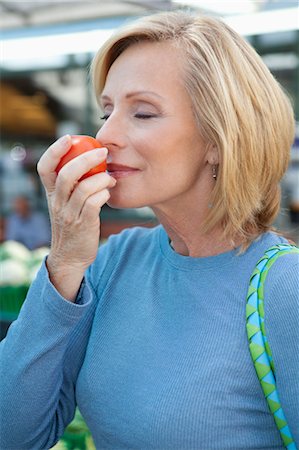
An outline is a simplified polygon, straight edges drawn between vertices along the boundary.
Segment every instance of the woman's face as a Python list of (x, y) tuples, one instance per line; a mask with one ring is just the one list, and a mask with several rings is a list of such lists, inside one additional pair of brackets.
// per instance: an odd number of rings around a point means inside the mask
[(208, 180), (212, 178), (206, 159), (204, 146), (193, 117), (191, 101), (184, 87), (183, 78), (183, 64), (181, 54), (168, 43), (139, 43), (128, 48), (119, 56), (110, 68), (102, 95), (102, 106), (106, 121), (96, 136), (109, 150), (108, 161), (108, 171), (117, 181), (116, 187), (110, 190), (111, 196), (108, 203), (111, 207), (122, 208), (131, 208), (147, 206), (162, 208), (169, 204), (177, 207), (189, 197), (201, 195), (199, 187), (205, 172), (209, 171)]

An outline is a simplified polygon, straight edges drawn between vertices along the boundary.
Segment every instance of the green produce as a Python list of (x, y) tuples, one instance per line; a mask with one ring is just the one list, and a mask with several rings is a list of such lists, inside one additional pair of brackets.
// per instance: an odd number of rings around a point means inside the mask
[(40, 248), (30, 252), (24, 245), (14, 241), (7, 241), (0, 245), (0, 320), (12, 321), (17, 318), (22, 305), (25, 299), (29, 286), (35, 277), (40, 267), (45, 256), (49, 253), (49, 249), (45, 247)]
[(25, 285), (29, 283), (29, 272), (26, 263), (16, 260), (10, 259), (6, 259), (8, 260), (1, 261), (0, 280), (0, 286), (14, 286)]
[(0, 245), (0, 261), (9, 260), (14, 260), (22, 262), (26, 264), (27, 263), (31, 260), (31, 252), (22, 244), (18, 242), (10, 240), (6, 241)]
[(39, 269), (44, 258), (49, 252), (49, 248), (45, 247), (42, 247), (33, 251), (29, 251), (25, 246), (20, 243), (13, 241), (7, 241), (0, 245), (0, 263), (1, 267), (0, 272), (0, 286), (11, 286), (30, 285)]

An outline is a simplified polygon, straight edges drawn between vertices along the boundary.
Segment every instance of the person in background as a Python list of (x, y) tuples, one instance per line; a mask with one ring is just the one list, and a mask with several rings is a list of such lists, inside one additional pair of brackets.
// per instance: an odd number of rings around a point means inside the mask
[[(284, 182), (287, 190), (289, 203), (289, 207), (290, 219), (292, 225), (299, 226), (299, 157), (298, 153), (291, 163), (289, 168), (286, 174)], [(299, 150), (296, 152), (299, 153)]]
[(21, 243), (30, 250), (33, 250), (40, 247), (50, 245), (51, 237), (50, 223), (47, 217), (42, 212), (34, 211), (31, 207), (29, 198), (23, 195), (18, 195), (13, 202), (13, 212), (6, 218), (4, 230), (4, 240), (13, 240)]
[(2, 216), (0, 216), (0, 243), (3, 243), (5, 240), (5, 218)]
[[(95, 57), (92, 67), (96, 98), (100, 99), (104, 122), (96, 136), (102, 147), (79, 156), (66, 164), (57, 175), (56, 168), (61, 158), (72, 146), (68, 134), (51, 145), (41, 157), (37, 169), (46, 190), (52, 226), (51, 249), (32, 285), (19, 316), (0, 345), (1, 449), (47, 449), (55, 444), (73, 418), (77, 405), (91, 432), (97, 450), (282, 450), (283, 444), (259, 382), (250, 354), (246, 330), (246, 297), (252, 271), (266, 250), (287, 240), (272, 228), (280, 207), (280, 181), (288, 166), (290, 148), (294, 138), (294, 119), (290, 101), (253, 48), (240, 36), (219, 19), (174, 12), (142, 18), (113, 35)], [(295, 441), (299, 445), (298, 324), (298, 254), (287, 254), (271, 266), (265, 285), (265, 325), (274, 361), (281, 402)], [(136, 227), (111, 236), (104, 245), (99, 245), (101, 207), (107, 202), (113, 209), (151, 207), (160, 223), (152, 229)], [(107, 158), (108, 171), (79, 181), (83, 175)]]

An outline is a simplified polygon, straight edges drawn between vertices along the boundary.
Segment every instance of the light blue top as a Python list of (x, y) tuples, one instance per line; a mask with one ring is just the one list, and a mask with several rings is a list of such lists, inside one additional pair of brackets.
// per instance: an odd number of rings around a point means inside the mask
[[(271, 233), (264, 234), (243, 255), (233, 251), (211, 257), (196, 258), (179, 255), (171, 247), (165, 231), (161, 225), (153, 229), (135, 228), (111, 237), (100, 249), (95, 263), (88, 269), (75, 305), (60, 296), (50, 282), (44, 264), (32, 285), (18, 320), (11, 326), (6, 339), (1, 344), (1, 408), (0, 412), (1, 430), (0, 449), (44, 449), (53, 446), (73, 416), (77, 404), (92, 433), (97, 449), (180, 450), (272, 450), (284, 448), (258, 381), (248, 348), (245, 310), (247, 290), (251, 273), (257, 261), (268, 247), (286, 240)], [(299, 260), (297, 254), (280, 257), (270, 270), (265, 287), (265, 321), (276, 369), (278, 389), (284, 411), (297, 445), (299, 445)]]

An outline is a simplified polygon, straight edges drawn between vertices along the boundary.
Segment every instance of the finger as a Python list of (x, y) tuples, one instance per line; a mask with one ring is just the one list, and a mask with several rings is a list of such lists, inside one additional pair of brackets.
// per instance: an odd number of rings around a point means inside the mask
[(45, 152), (41, 157), (37, 165), (37, 171), (41, 179), (43, 184), (48, 192), (54, 191), (55, 187), (55, 182), (57, 175), (55, 170), (61, 158), (70, 148), (72, 144), (71, 135), (65, 135), (53, 143)]
[[(99, 148), (84, 153), (73, 159), (63, 166), (58, 175), (56, 181), (56, 194), (59, 199), (61, 205), (67, 203), (71, 195), (78, 183), (81, 177), (85, 174), (90, 170), (101, 163), (106, 159), (108, 150), (105, 148)], [(79, 183), (81, 183), (86, 180), (84, 180)]]
[(76, 187), (72, 193), (67, 204), (67, 212), (72, 215), (74, 221), (79, 218), (85, 202), (89, 197), (105, 189), (110, 189), (114, 187), (117, 181), (107, 173), (103, 172), (92, 176), (81, 181)]
[(109, 189), (104, 189), (92, 195), (87, 198), (84, 204), (80, 215), (81, 221), (87, 224), (92, 224), (96, 221), (99, 221), (99, 216), (101, 209), (105, 203), (109, 200), (110, 196)]

